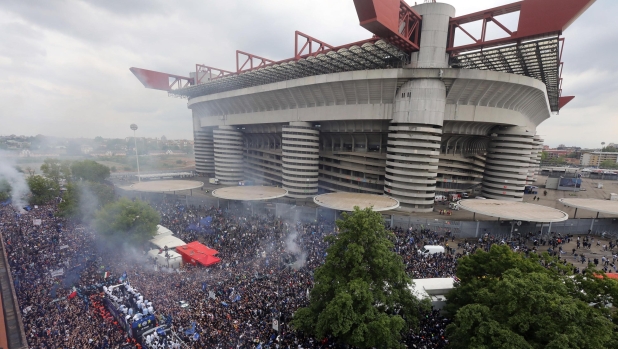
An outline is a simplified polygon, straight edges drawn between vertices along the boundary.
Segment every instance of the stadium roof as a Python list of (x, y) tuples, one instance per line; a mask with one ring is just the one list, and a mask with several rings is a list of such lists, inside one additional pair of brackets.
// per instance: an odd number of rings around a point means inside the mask
[(450, 64), (452, 68), (487, 70), (510, 73), (531, 77), (542, 81), (546, 86), (549, 100), (552, 111), (559, 111), (560, 83), (560, 40), (557, 36), (549, 39), (538, 40), (517, 44), (513, 44), (497, 48), (487, 49), (464, 53), (451, 57)]
[(180, 89), (168, 91), (169, 95), (189, 98), (261, 85), (312, 76), (339, 72), (402, 67), (409, 62), (409, 56), (395, 46), (382, 40), (378, 40), (374, 42), (366, 42), (360, 45), (355, 45), (300, 59), (281, 62), (238, 74), (217, 78), (205, 83)]
[[(280, 62), (238, 74), (229, 75), (217, 78), (205, 83), (169, 91), (169, 95), (190, 98), (306, 77), (339, 72), (393, 68), (402, 67), (409, 63), (409, 56), (395, 46), (382, 40), (367, 42), (359, 46), (355, 45), (300, 59)], [(487, 70), (516, 74), (531, 77), (542, 81), (546, 86), (552, 112), (559, 111), (560, 83), (559, 67), (559, 37), (547, 39), (470, 52), (461, 53), (451, 58), (450, 64), (452, 68)]]

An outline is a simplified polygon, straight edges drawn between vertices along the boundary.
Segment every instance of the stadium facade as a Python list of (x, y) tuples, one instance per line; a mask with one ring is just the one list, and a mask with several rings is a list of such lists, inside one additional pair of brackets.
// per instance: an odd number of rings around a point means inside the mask
[[(277, 62), (237, 50), (237, 72), (231, 72), (200, 65), (188, 78), (135, 68), (130, 69), (148, 87), (165, 90), (171, 95), (187, 98), (193, 117), (196, 169), (199, 174), (216, 177), (223, 185), (236, 185), (243, 180), (284, 187), (291, 198), (307, 198), (323, 192), (343, 191), (389, 195), (401, 202), (400, 210), (411, 212), (432, 212), (436, 195), (480, 189), (482, 197), (521, 201), (525, 185), (534, 182), (540, 160), (543, 140), (537, 135), (537, 126), (555, 113), (573, 97), (561, 97), (561, 34), (594, 0), (527, 0), (459, 17), (455, 17), (455, 8), (449, 4), (428, 2), (411, 7), (401, 0), (354, 0), (361, 25), (373, 33), (373, 38), (361, 42), (335, 47), (297, 31), (295, 57)], [(498, 16), (519, 11), (518, 29), (512, 32), (502, 24)], [(505, 31), (503, 38), (491, 40), (485, 38), (489, 21)], [(466, 30), (465, 23), (482, 22), (482, 35), (476, 38)], [(456, 35), (473, 37), (472, 44), (458, 45)], [(539, 24), (540, 12), (551, 19)]]

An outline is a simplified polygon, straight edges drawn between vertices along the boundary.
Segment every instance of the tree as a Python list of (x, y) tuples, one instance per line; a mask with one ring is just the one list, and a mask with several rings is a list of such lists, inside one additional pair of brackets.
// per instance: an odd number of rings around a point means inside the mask
[(614, 147), (616, 146), (609, 145), (606, 147), (604, 147), (600, 150), (603, 152), (618, 152), (618, 148)]
[(0, 178), (0, 202), (2, 202), (7, 200), (12, 197), (11, 196), (11, 188), (10, 184), (6, 179), (2, 178), (1, 180)]
[(62, 197), (62, 201), (59, 205), (59, 215), (65, 217), (82, 222), (90, 222), (95, 217), (96, 211), (100, 209), (105, 205), (114, 201), (115, 195), (113, 188), (104, 184), (93, 182), (83, 182), (79, 183), (72, 183), (67, 186), (67, 190)]
[(46, 177), (52, 180), (59, 185), (61, 179), (68, 179), (70, 175), (70, 161), (62, 161), (55, 159), (48, 158), (43, 161), (45, 162), (41, 165), (40, 169)]
[(113, 245), (119, 245), (124, 243), (135, 244), (139, 245), (144, 243), (153, 237), (156, 233), (157, 225), (160, 221), (160, 217), (156, 210), (151, 207), (148, 203), (138, 200), (133, 201), (123, 198), (117, 201), (107, 204), (95, 215), (94, 226), (97, 232), (105, 239)]
[(340, 233), (325, 239), (329, 244), (325, 263), (315, 271), (314, 278), (315, 285), (310, 294), (310, 306), (296, 310), (292, 323), (295, 329), (311, 334), (319, 338), (331, 336), (343, 343), (360, 348), (400, 348), (401, 332), (417, 325), (420, 311), (425, 310), (427, 305), (418, 301), (409, 290), (412, 281), (406, 273), (401, 257), (392, 251), (394, 235), (384, 228), (382, 216), (370, 208), (361, 210), (357, 206), (352, 214), (343, 214), (343, 219), (336, 222)]
[(542, 151), (541, 154), (541, 161), (545, 161), (548, 160), (549, 156), (549, 153), (546, 151)]
[(618, 169), (618, 162), (610, 160), (606, 160), (602, 162), (601, 162), (599, 166), (600, 168), (605, 169)]
[(58, 196), (59, 192), (59, 186), (54, 180), (40, 176), (41, 175), (35, 175), (27, 178), (27, 183), (29, 187), (32, 194), (30, 198), (30, 203), (38, 205), (40, 204), (44, 204), (50, 201), (54, 198)]
[(590, 348), (604, 348), (617, 347), (616, 327), (608, 318), (607, 310), (590, 306), (583, 298), (593, 290), (592, 286), (582, 288), (582, 283), (565, 276), (569, 269), (553, 257), (532, 254), (527, 259), (523, 254), (512, 252), (508, 246), (493, 246), (489, 252), (479, 251), (458, 261), (457, 273), (460, 283), (447, 296), (447, 309), (454, 317), (446, 332), (451, 348)]
[(85, 160), (81, 161), (76, 161), (71, 164), (70, 168), (73, 176), (78, 179), (95, 182), (101, 182), (110, 176), (110, 168), (106, 166), (100, 164), (95, 161), (91, 160)]

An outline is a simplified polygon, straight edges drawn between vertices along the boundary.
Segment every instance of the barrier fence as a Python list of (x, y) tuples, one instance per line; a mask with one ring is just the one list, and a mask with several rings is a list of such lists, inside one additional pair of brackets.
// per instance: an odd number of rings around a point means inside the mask
[[(261, 214), (270, 213), (281, 219), (294, 222), (299, 221), (305, 223), (312, 222), (318, 219), (327, 220), (335, 220), (341, 217), (342, 212), (322, 207), (303, 206), (291, 204), (256, 201), (257, 202), (240, 202), (222, 199), (193, 196), (155, 193), (137, 193), (117, 188), (117, 193), (122, 196), (154, 202), (161, 202), (165, 198), (175, 200), (180, 203), (188, 205), (199, 205), (224, 209), (246, 210), (247, 213)], [(462, 221), (435, 219), (428, 219), (402, 215), (383, 215), (385, 225), (394, 227), (418, 229), (427, 229), (444, 234), (450, 232), (456, 237), (465, 238), (479, 237), (486, 234), (508, 237), (512, 235), (541, 232), (548, 233), (550, 227), (548, 223), (515, 222), (511, 221)], [(551, 224), (551, 232), (566, 234), (586, 234), (590, 231), (596, 235), (605, 235), (609, 238), (618, 239), (618, 218), (601, 218), (597, 219), (570, 219), (566, 221)]]

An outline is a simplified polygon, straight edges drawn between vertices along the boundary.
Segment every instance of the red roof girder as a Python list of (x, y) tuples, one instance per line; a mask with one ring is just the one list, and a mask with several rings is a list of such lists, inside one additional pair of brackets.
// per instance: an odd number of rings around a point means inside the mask
[[(543, 37), (558, 36), (589, 7), (597, 0), (524, 0), (450, 19), (447, 51), (454, 55), (461, 52), (486, 48), (495, 46), (511, 44)], [(511, 31), (494, 17), (520, 11), (517, 31)], [(487, 22), (493, 22), (506, 33), (507, 37), (491, 40), (485, 40)], [(476, 38), (461, 27), (461, 25), (482, 20), (481, 38)], [(476, 42), (459, 46), (454, 46), (456, 31), (457, 27)]]

